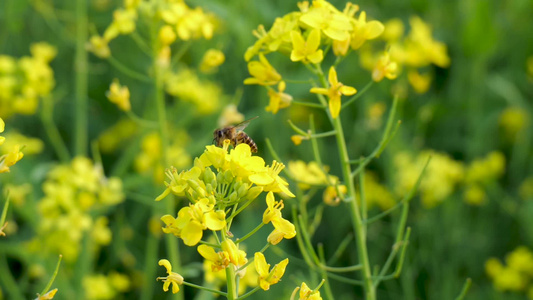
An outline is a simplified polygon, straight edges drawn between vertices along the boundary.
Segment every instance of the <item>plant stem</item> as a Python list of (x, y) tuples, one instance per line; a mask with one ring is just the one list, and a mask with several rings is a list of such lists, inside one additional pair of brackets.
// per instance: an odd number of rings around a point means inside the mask
[[(235, 267), (231, 262), (228, 267), (225, 268), (226, 275), (227, 289), (227, 293), (226, 298), (230, 300), (234, 300), (238, 298), (238, 294), (236, 282), (235, 269)], [(227, 239), (226, 231), (228, 230), (223, 230), (222, 232), (222, 236), (223, 240)]]
[(43, 124), (44, 129), (49, 138), (54, 149), (61, 162), (66, 163), (70, 161), (70, 155), (68, 150), (64, 142), (61, 137), (57, 128), (54, 123), (53, 118), (53, 107), (52, 98), (48, 97), (42, 101), (43, 107), (41, 111), (41, 120)]
[(372, 282), (372, 278), (371, 269), (367, 252), (366, 235), (363, 222), (362, 222), (360, 209), (358, 205), (354, 182), (353, 182), (351, 174), (351, 166), (344, 137), (340, 116), (333, 120), (333, 126), (336, 132), (336, 137), (342, 169), (344, 183), (346, 184), (348, 194), (351, 200), (348, 202), (352, 223), (356, 238), (359, 260), (359, 262), (362, 266), (362, 272), (364, 283), (364, 287), (366, 295), (366, 299), (371, 300), (376, 299), (375, 289)]
[[(159, 132), (161, 143), (161, 159), (160, 163), (165, 167), (169, 165), (167, 153), (169, 138), (167, 124), (165, 100), (163, 86), (163, 79), (162, 77), (164, 70), (159, 66), (157, 58), (160, 47), (158, 39), (159, 21), (158, 17), (154, 17), (151, 30), (151, 35), (152, 57), (153, 62), (152, 66), (154, 75), (153, 79), (154, 91), (154, 98), (156, 103)], [(173, 235), (165, 234), (167, 252), (172, 265), (180, 272), (182, 271), (180, 257), (178, 240)], [(173, 199), (166, 201), (165, 213), (172, 215), (175, 215), (175, 207)], [(183, 299), (183, 293), (178, 293), (173, 295), (174, 299)], [(152, 212), (158, 219), (161, 211), (156, 208)]]
[(74, 150), (75, 155), (80, 155), (85, 156), (87, 152), (88, 138), (88, 122), (87, 105), (88, 77), (88, 56), (85, 44), (88, 39), (87, 20), (87, 0), (76, 0), (76, 47), (74, 69), (75, 67), (75, 134), (74, 138), (75, 144)]

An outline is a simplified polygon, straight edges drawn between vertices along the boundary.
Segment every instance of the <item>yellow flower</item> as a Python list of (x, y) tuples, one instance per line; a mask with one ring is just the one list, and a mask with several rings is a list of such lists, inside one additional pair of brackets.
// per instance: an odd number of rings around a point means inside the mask
[(107, 58), (109, 57), (111, 53), (108, 44), (109, 41), (97, 35), (93, 35), (90, 39), (87, 45), (87, 50), (91, 52), (97, 56), (101, 58)]
[(310, 31), (306, 41), (302, 36), (302, 35), (299, 31), (293, 30), (291, 33), (291, 37), (293, 50), (292, 50), (290, 58), (293, 62), (302, 61), (305, 63), (311, 62), (317, 64), (323, 60), (323, 51), (319, 49), (320, 45), (320, 32), (317, 28)]
[(130, 94), (129, 90), (127, 86), (121, 86), (118, 80), (119, 79), (115, 79), (110, 86), (109, 90), (106, 94), (107, 98), (113, 103), (117, 105), (121, 110), (126, 111), (131, 110), (130, 98)]
[(172, 284), (172, 293), (176, 294), (179, 290), (179, 285), (183, 283), (184, 279), (180, 274), (173, 272), (172, 271), (172, 267), (170, 262), (166, 259), (162, 259), (157, 263), (161, 266), (163, 266), (166, 268), (168, 276), (166, 277), (157, 277), (157, 280), (163, 280), (164, 284), (162, 289), (166, 292), (169, 288), (169, 285)]
[(397, 41), (403, 36), (404, 32), (404, 26), (403, 22), (399, 19), (397, 18), (393, 18), (395, 19), (388, 20), (384, 25), (384, 30), (380, 38), (388, 42), (395, 42)]
[(315, 87), (310, 90), (311, 93), (321, 94), (329, 96), (329, 108), (332, 118), (337, 118), (340, 112), (341, 106), (341, 96), (344, 95), (348, 96), (353, 95), (358, 91), (350, 86), (346, 86), (339, 82), (337, 78), (337, 73), (334, 67), (331, 67), (328, 75), (328, 79), (330, 86), (328, 89), (324, 88), (319, 88)]
[(258, 283), (261, 288), (266, 291), (271, 287), (269, 286), (279, 282), (285, 271), (286, 267), (288, 263), (288, 259), (285, 259), (276, 265), (269, 271), (271, 265), (267, 263), (264, 256), (261, 252), (256, 252), (254, 256), (254, 263), (257, 271), (259, 275)]
[(325, 35), (333, 40), (344, 41), (350, 37), (349, 33), (353, 28), (349, 17), (339, 12), (330, 4), (325, 1), (313, 1), (313, 7), (303, 14), (300, 18), (300, 22), (312, 28), (321, 30)]
[(434, 40), (431, 34), (431, 30), (430, 26), (417, 16), (410, 18), (409, 23), (410, 21), (411, 30), (405, 42), (405, 53), (406, 51), (405, 63), (411, 66), (418, 67), (432, 63), (440, 67), (448, 67), (450, 63), (450, 59), (447, 53), (447, 48), (444, 43)]
[(297, 146), (301, 144), (304, 139), (307, 140), (308, 138), (304, 136), (300, 135), (292, 135), (291, 137), (291, 141)]
[(409, 71), (407, 77), (410, 84), (412, 86), (416, 93), (422, 94), (428, 91), (429, 88), (431, 83), (432, 78), (431, 74), (427, 73), (428, 74), (421, 74), (415, 69)]
[[(314, 291), (309, 288), (305, 282), (302, 282), (302, 283), (301, 287), (296, 287), (296, 288), (293, 293), (294, 296), (296, 292), (299, 288), (299, 300), (322, 300), (322, 298), (319, 291)], [(292, 296), (291, 299), (292, 300)]]
[[(5, 123), (1, 117), (0, 119), (0, 133), (4, 132), (5, 128)], [(5, 137), (1, 136), (0, 137), (0, 145), (2, 145), (4, 143), (5, 139)]]
[(45, 42), (41, 42), (37, 43), (31, 44), (30, 51), (33, 57), (46, 63), (47, 63), (54, 59), (57, 54), (57, 48)]
[(255, 173), (249, 176), (249, 180), (259, 186), (263, 186), (263, 191), (272, 191), (278, 193), (282, 192), (290, 197), (296, 197), (288, 188), (288, 183), (278, 174), (284, 169), (285, 165), (274, 160), (271, 166), (267, 167), (268, 168), (257, 169)]
[(135, 30), (135, 22), (137, 18), (137, 11), (134, 9), (118, 9), (113, 12), (113, 21), (104, 33), (104, 38), (109, 41), (115, 38), (120, 34), (129, 34)]
[(227, 125), (234, 124), (238, 124), (244, 121), (244, 115), (237, 110), (237, 106), (234, 104), (230, 104), (225, 107), (224, 108), (218, 120), (218, 124), (219, 128), (229, 126)]
[(209, 73), (214, 71), (218, 68), (217, 67), (224, 63), (225, 59), (224, 53), (222, 51), (215, 49), (209, 49), (204, 55), (200, 64), (200, 71), (205, 73)]
[(168, 25), (165, 25), (160, 28), (159, 33), (159, 40), (162, 45), (166, 46), (171, 44), (175, 41), (177, 36), (172, 26)]
[(267, 239), (271, 243), (275, 245), (280, 242), (284, 238), (289, 239), (293, 238), (296, 234), (295, 226), (287, 220), (283, 219), (281, 211), (284, 206), (282, 199), (278, 202), (276, 201), (272, 192), (269, 192), (266, 197), (267, 207), (263, 215), (263, 223), (267, 224), (271, 221), (275, 229)]
[(211, 262), (211, 271), (214, 272), (224, 269), (229, 265), (230, 261), (228, 252), (225, 251), (215, 252), (214, 248), (203, 244), (203, 245), (198, 246), (197, 250), (202, 257)]
[(514, 141), (517, 136), (524, 128), (528, 126), (530, 119), (530, 115), (523, 108), (515, 106), (517, 107), (509, 107), (504, 109), (501, 113), (499, 119), (499, 124), (503, 130), (506, 138), (510, 141)]
[(216, 231), (218, 230), (222, 230), (226, 224), (225, 217), (225, 213), (223, 210), (213, 211), (213, 205), (208, 203), (208, 198), (204, 198), (194, 205), (190, 204), (188, 207), (184, 207), (178, 212), (178, 216), (176, 220), (176, 226), (180, 231), (180, 236), (186, 245), (193, 246), (197, 244), (201, 239), (203, 235), (203, 230), (208, 229)]
[(239, 250), (236, 244), (230, 239), (226, 239), (221, 243), (221, 247), (224, 252), (228, 253), (228, 255), (230, 262), (234, 265), (238, 267), (242, 266), (247, 263), (246, 252), (242, 250)]
[(485, 203), (487, 197), (485, 192), (482, 187), (476, 184), (475, 184), (468, 186), (464, 192), (463, 197), (466, 203), (477, 206), (481, 205)]
[(384, 52), (379, 58), (373, 70), (372, 74), (372, 78), (375, 82), (379, 82), (385, 77), (391, 80), (395, 79), (398, 74), (398, 66), (396, 62), (391, 61), (389, 52)]
[(288, 164), (288, 170), (293, 178), (298, 182), (298, 186), (304, 190), (310, 189), (312, 185), (313, 186), (328, 185), (330, 182), (334, 183), (338, 181), (338, 178), (335, 176), (327, 174), (328, 170), (325, 166), (323, 171), (318, 164), (313, 161), (307, 164), (303, 161), (299, 160), (297, 161), (290, 161)]
[(367, 22), (366, 19), (366, 12), (362, 11), (360, 14), (358, 19), (354, 22), (355, 24), (353, 31), (351, 35), (351, 40), (350, 44), (353, 50), (357, 50), (363, 45), (365, 41), (377, 38), (378, 36), (382, 34), (385, 28), (381, 22), (377, 21), (373, 21)]
[(34, 300), (49, 300), (53, 299), (58, 290), (57, 288), (56, 288), (49, 291), (45, 294), (41, 296), (42, 295), (36, 294), (39, 296)]
[(244, 80), (244, 84), (256, 84), (268, 86), (269, 85), (274, 85), (279, 82), (282, 78), (280, 74), (272, 67), (266, 58), (263, 54), (259, 54), (259, 61), (252, 61), (248, 63), (248, 67), (249, 73), (253, 76)]
[(22, 159), (24, 155), (20, 150), (20, 146), (15, 146), (12, 151), (7, 154), (0, 156), (0, 173), (4, 173), (10, 171), (9, 167), (13, 166), (15, 164), (21, 159)]
[(269, 88), (268, 93), (270, 100), (269, 104), (265, 109), (266, 111), (270, 111), (274, 114), (275, 114), (281, 109), (290, 106), (292, 100), (292, 96), (288, 94), (284, 93), (285, 87), (286, 89), (286, 85), (285, 81), (281, 81), (278, 85), (278, 92), (274, 91), (275, 90)]
[[(336, 206), (340, 204), (340, 202), (341, 198), (339, 196), (337, 192), (337, 188), (334, 186), (329, 186), (324, 190), (323, 197), (323, 202), (327, 205), (332, 206)], [(340, 185), (339, 184), (338, 189), (343, 195), (347, 193), (347, 189), (345, 185)]]

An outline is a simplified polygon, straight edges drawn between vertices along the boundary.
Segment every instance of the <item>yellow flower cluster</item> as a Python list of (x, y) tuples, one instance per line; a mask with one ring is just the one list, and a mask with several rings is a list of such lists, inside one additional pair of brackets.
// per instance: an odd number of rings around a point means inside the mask
[(180, 99), (181, 100), (194, 104), (199, 113), (206, 115), (215, 112), (220, 107), (219, 99), (222, 94), (222, 90), (220, 86), (208, 80), (200, 79), (194, 71), (185, 68), (181, 68), (177, 73), (168, 72), (165, 76), (165, 88), (167, 93)]
[(505, 156), (499, 152), (491, 152), (484, 158), (475, 160), (466, 167), (465, 178), (466, 189), (464, 195), (464, 200), (471, 205), (482, 205), (486, 200), (486, 195), (483, 186), (484, 184), (489, 183), (502, 176), (505, 170)]
[[(295, 299), (302, 300), (322, 300), (322, 298), (319, 291), (317, 290), (311, 290), (305, 282), (302, 282), (301, 286), (296, 288), (293, 292), (292, 296), (291, 296), (290, 300), (297, 300)], [(298, 294), (299, 298), (296, 298), (296, 294), (298, 291)]]
[(429, 89), (432, 78), (432, 73), (421, 74), (419, 70), (432, 64), (444, 68), (448, 67), (450, 63), (450, 59), (447, 53), (447, 48), (445, 44), (433, 38), (431, 27), (419, 17), (414, 16), (409, 19), (410, 31), (408, 35), (404, 37), (404, 25), (402, 21), (398, 19), (392, 19), (386, 22), (384, 32), (380, 37), (388, 43), (387, 47), (388, 51), (380, 55), (375, 55), (371, 48), (363, 48), (361, 54), (361, 64), (366, 68), (373, 71), (373, 77), (374, 81), (379, 81), (385, 77), (392, 79), (396, 77), (403, 66), (408, 67), (407, 78), (409, 83), (417, 93), (425, 93)]
[(492, 281), (495, 289), (499, 291), (526, 292), (529, 299), (533, 299), (533, 285), (530, 283), (533, 278), (533, 253), (527, 247), (521, 246), (506, 255), (505, 260), (506, 266), (497, 258), (491, 258), (485, 262), (485, 270)]
[[(141, 152), (135, 157), (134, 164), (135, 170), (139, 173), (143, 174), (151, 171), (155, 182), (160, 183), (164, 181), (164, 168), (161, 162), (161, 149), (162, 145), (159, 133), (153, 132), (144, 136), (141, 143)], [(192, 159), (184, 147), (190, 139), (186, 132), (182, 131), (174, 132), (173, 134), (172, 144), (168, 146), (167, 153), (167, 157), (168, 161), (178, 168), (184, 168), (190, 166)]]
[(54, 73), (49, 64), (57, 54), (56, 48), (44, 42), (32, 44), (30, 48), (31, 56), (27, 56), (17, 59), (13, 57), (5, 55), (0, 55), (0, 117), (7, 118), (14, 114), (34, 114), (37, 110), (40, 98), (48, 96), (55, 85)]
[(427, 208), (431, 208), (439, 204), (452, 194), (457, 186), (464, 178), (464, 167), (462, 163), (454, 160), (446, 154), (430, 150), (422, 151), (415, 159), (411, 154), (404, 152), (397, 153), (394, 158), (394, 164), (398, 172), (396, 173), (395, 192), (400, 196), (404, 196), (414, 187), (421, 172), (429, 157), (431, 156), (431, 161), (426, 170), (422, 181), (419, 188), (422, 204)]
[(73, 261), (77, 258), (81, 245), (81, 240), (84, 234), (90, 234), (95, 246), (109, 244), (111, 240), (111, 232), (107, 225), (108, 221), (106, 217), (98, 217), (92, 212), (104, 210), (123, 201), (122, 181), (118, 178), (106, 178), (101, 167), (85, 157), (75, 157), (70, 164), (57, 166), (50, 171), (47, 179), (43, 184), (44, 196), (39, 203), (38, 207), (41, 217), (39, 225), (38, 237), (31, 241), (29, 246), (32, 251), (44, 254), (48, 252), (61, 253), (67, 261)]
[(110, 102), (111, 102), (118, 106), (120, 110), (127, 111), (131, 110), (130, 97), (130, 92), (127, 86), (121, 86), (117, 78), (111, 83), (109, 91), (106, 94), (106, 95)]
[[(20, 144), (14, 144), (13, 147), (7, 147), (3, 146), (2, 151), (3, 155), (0, 156), (0, 173), (10, 172), (9, 168), (19, 161), (19, 160), (23, 158), (24, 154), (20, 150)], [(5, 124), (2, 118), (0, 118), (0, 133), (4, 132), (5, 128)], [(6, 138), (0, 135), (0, 147), (6, 142)]]
[[(225, 139), (222, 148), (209, 145), (201, 156), (195, 159), (193, 168), (179, 172), (174, 168), (167, 170), (168, 182), (164, 182), (168, 188), (155, 200), (161, 200), (171, 193), (189, 199), (189, 205), (180, 209), (176, 217), (165, 214), (161, 219), (165, 225), (162, 232), (180, 237), (187, 246), (194, 246), (200, 243), (197, 249), (201, 256), (207, 261), (208, 269), (205, 276), (212, 282), (219, 278), (226, 278), (218, 272), (232, 267), (240, 278), (247, 278), (245, 286), (259, 286), (266, 291), (272, 284), (278, 283), (283, 274), (289, 259), (283, 260), (271, 270), (261, 252), (255, 252), (254, 262), (257, 275), (244, 275), (254, 271), (247, 264), (247, 253), (240, 248), (239, 239), (233, 240), (233, 236), (230, 232), (230, 224), (239, 213), (256, 199), (262, 192), (266, 192), (266, 207), (260, 227), (271, 222), (274, 229), (268, 237), (267, 242), (274, 245), (285, 239), (292, 239), (296, 234), (295, 226), (282, 217), (283, 201), (276, 201), (273, 193), (281, 193), (290, 197), (295, 197), (288, 188), (288, 184), (279, 174), (285, 166), (275, 161), (268, 167), (260, 156), (253, 156), (249, 144), (240, 144), (228, 152), (230, 141)], [(167, 291), (169, 284), (173, 283), (173, 293), (177, 292), (183, 279), (179, 274), (171, 272), (171, 267), (167, 260), (162, 260), (170, 276), (161, 279), (165, 280), (164, 290)], [(204, 230), (222, 231), (222, 240), (216, 234), (216, 247), (203, 241)]]
[[(379, 183), (377, 175), (371, 172), (366, 172), (364, 178), (364, 189), (367, 206), (369, 209), (373, 206), (377, 206), (384, 211), (393, 207), (396, 203), (394, 197), (387, 187)], [(360, 197), (358, 194), (358, 200)]]
[[(286, 85), (281, 76), (269, 63), (265, 55), (272, 52), (280, 52), (289, 55), (292, 62), (301, 62), (305, 64), (321, 64), (330, 47), (338, 58), (347, 55), (349, 50), (357, 50), (367, 41), (377, 38), (384, 30), (384, 26), (378, 21), (367, 21), (366, 12), (361, 11), (358, 17), (354, 17), (360, 7), (349, 2), (342, 12), (325, 0), (315, 0), (310, 3), (306, 1), (298, 3), (300, 11), (289, 13), (282, 17), (275, 20), (269, 32), (261, 24), (254, 34), (258, 39), (245, 53), (245, 60), (249, 62), (248, 67), (251, 78), (247, 78), (243, 83), (263, 85), (267, 87), (270, 100), (266, 110), (275, 113), (291, 104), (292, 98), (289, 94), (284, 93)], [(332, 66), (329, 71), (329, 87), (313, 88), (310, 92), (329, 96), (329, 109), (333, 118), (338, 116), (341, 106), (341, 95), (352, 95), (357, 92), (355, 88), (344, 85), (338, 81), (336, 69)], [(374, 72), (373, 77), (383, 78), (385, 76), (391, 79), (396, 77), (396, 65), (387, 58), (381, 62), (380, 72)], [(269, 86), (279, 84), (277, 92)], [(256, 56), (258, 56), (258, 61), (249, 61)]]
[(184, 41), (203, 38), (210, 39), (213, 35), (215, 28), (216, 22), (215, 18), (212, 14), (204, 12), (200, 7), (192, 8), (187, 5), (183, 0), (168, 0), (160, 1), (155, 4), (144, 1), (134, 0), (125, 0), (124, 6), (114, 11), (112, 23), (105, 30), (103, 36), (95, 35), (90, 38), (87, 48), (97, 56), (102, 58), (106, 58), (110, 56), (109, 42), (121, 35), (126, 35), (136, 31), (136, 21), (140, 15), (146, 15), (152, 18), (158, 17), (163, 21), (164, 25), (160, 28), (158, 37), (159, 39), (160, 54), (166, 52), (170, 51), (169, 45), (179, 38), (180, 40)]
[(106, 276), (101, 274), (84, 277), (82, 282), (84, 290), (85, 295), (85, 299), (96, 300), (105, 300), (116, 299), (119, 294), (127, 292), (130, 288), (131, 285), (130, 280), (126, 275), (115, 272), (113, 272)]

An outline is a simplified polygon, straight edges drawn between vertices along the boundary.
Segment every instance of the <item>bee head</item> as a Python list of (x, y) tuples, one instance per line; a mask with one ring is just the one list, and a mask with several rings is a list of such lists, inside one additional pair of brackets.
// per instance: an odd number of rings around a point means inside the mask
[(223, 130), (222, 129), (218, 129), (214, 131), (214, 136), (213, 143), (214, 143), (222, 138), (223, 134)]

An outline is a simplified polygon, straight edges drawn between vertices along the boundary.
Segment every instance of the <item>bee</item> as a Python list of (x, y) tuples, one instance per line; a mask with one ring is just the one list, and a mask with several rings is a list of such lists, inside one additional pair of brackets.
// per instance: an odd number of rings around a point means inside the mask
[(213, 141), (218, 147), (222, 147), (225, 139), (229, 139), (232, 146), (235, 147), (239, 144), (244, 143), (250, 146), (252, 152), (256, 153), (258, 149), (256, 143), (243, 131), (249, 124), (253, 120), (257, 118), (257, 116), (243, 122), (233, 126), (229, 126), (222, 128), (214, 130), (214, 137)]

